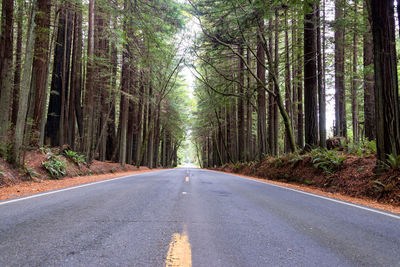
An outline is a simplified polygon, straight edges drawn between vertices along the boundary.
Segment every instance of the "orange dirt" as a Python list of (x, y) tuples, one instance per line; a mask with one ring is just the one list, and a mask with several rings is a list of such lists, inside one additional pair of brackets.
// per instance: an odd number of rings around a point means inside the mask
[[(371, 199), (350, 197), (350, 196), (337, 193), (327, 192), (315, 187), (298, 184), (294, 184), (275, 181), (267, 179), (258, 178), (241, 174), (233, 173), (229, 174), (255, 180), (266, 183), (273, 184), (285, 187), (307, 192), (328, 197), (344, 201), (361, 205), (374, 208), (383, 210), (398, 214), (400, 214), (400, 207), (389, 204), (380, 203)], [(216, 171), (219, 172), (227, 172), (225, 171)]]
[(42, 162), (46, 160), (46, 155), (41, 153), (37, 150), (27, 152), (25, 156), (25, 162), (26, 166), (34, 170), (38, 177), (29, 177), (22, 168), (20, 169), (13, 168), (10, 164), (4, 161), (4, 159), (0, 158), (0, 169), (3, 173), (0, 177), (0, 200), (19, 197), (52, 190), (89, 183), (113, 178), (126, 175), (153, 171), (158, 169), (151, 170), (146, 167), (140, 167), (139, 169), (135, 166), (126, 164), (125, 168), (118, 163), (94, 161), (89, 167), (84, 164), (78, 165), (61, 156), (57, 156), (66, 161), (66, 169), (67, 175), (61, 179), (57, 180), (50, 179), (47, 172), (42, 166)]
[(391, 170), (380, 174), (376, 174), (372, 171), (376, 165), (376, 156), (358, 157), (349, 155), (339, 169), (330, 174), (326, 173), (321, 170), (314, 167), (310, 157), (305, 157), (301, 160), (297, 161), (293, 161), (288, 157), (281, 157), (277, 159), (271, 158), (267, 158), (261, 162), (237, 164), (233, 165), (231, 164), (215, 169), (221, 171), (240, 174), (248, 177), (255, 178), (273, 183), (277, 181), (282, 185), (287, 186), (306, 191), (313, 192), (344, 200), (378, 208), (387, 210), (393, 212), (400, 213), (400, 170)]
[(145, 168), (141, 168), (136, 171), (131, 171), (90, 176), (82, 176), (69, 178), (58, 180), (39, 180), (35, 182), (31, 181), (25, 181), (18, 184), (6, 187), (0, 188), (0, 200), (15, 198), (23, 196), (30, 195), (41, 192), (49, 191), (84, 184), (105, 180), (127, 175), (142, 173), (153, 171), (157, 170), (152, 170)]

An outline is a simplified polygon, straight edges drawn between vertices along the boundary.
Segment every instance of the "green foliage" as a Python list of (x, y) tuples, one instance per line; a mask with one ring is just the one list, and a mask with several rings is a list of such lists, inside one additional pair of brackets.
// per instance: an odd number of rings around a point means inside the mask
[(66, 157), (72, 161), (76, 164), (79, 165), (81, 163), (85, 163), (85, 156), (74, 151), (68, 150), (66, 150), (63, 152), (65, 157)]
[(9, 141), (5, 143), (0, 143), (0, 157), (2, 157), (5, 161), (10, 162), (12, 162), (12, 152), (11, 154), (13, 143), (12, 141)]
[(352, 143), (347, 145), (347, 151), (350, 155), (351, 154), (361, 157), (376, 154), (376, 142), (374, 141), (363, 140), (362, 142), (358, 143)]
[(384, 192), (388, 192), (392, 191), (393, 187), (392, 184), (388, 183), (390, 184), (385, 184), (380, 181), (376, 180), (374, 180), (373, 182), (372, 180), (373, 186), (373, 188), (377, 191), (382, 193)]
[(287, 156), (288, 160), (288, 161), (292, 166), (293, 167), (294, 167), (299, 163), (304, 160), (305, 155), (302, 155), (298, 153), (292, 153)]
[(400, 155), (397, 156), (397, 157), (392, 154), (386, 156), (388, 156), (387, 160), (389, 168), (395, 170), (399, 170), (400, 168)]
[(25, 164), (24, 165), (24, 171), (27, 176), (31, 179), (33, 179), (34, 177), (38, 177), (41, 176), (37, 173), (36, 173), (34, 169), (29, 167)]
[(0, 167), (0, 176), (4, 176), (4, 173), (2, 169)]
[(42, 166), (48, 171), (52, 179), (58, 179), (66, 175), (66, 162), (63, 160), (57, 157), (52, 154), (49, 154), (47, 158), (47, 160), (42, 162)]
[(46, 154), (50, 152), (51, 151), (50, 148), (46, 147), (41, 147), (40, 146), (39, 151), (41, 154)]
[(315, 168), (323, 170), (325, 172), (330, 174), (335, 171), (339, 169), (342, 165), (347, 157), (347, 156), (335, 150), (330, 150), (318, 148), (313, 150), (310, 153), (311, 159), (312, 157), (312, 162)]

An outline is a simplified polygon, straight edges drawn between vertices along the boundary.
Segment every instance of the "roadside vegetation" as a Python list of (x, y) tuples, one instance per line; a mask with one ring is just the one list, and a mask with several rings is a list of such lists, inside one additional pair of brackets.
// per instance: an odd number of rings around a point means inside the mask
[(376, 153), (374, 141), (358, 145), (350, 144), (331, 150), (317, 148), (307, 152), (292, 153), (278, 157), (266, 156), (260, 161), (227, 164), (211, 169), (241, 174), (249, 176), (272, 180), (309, 186), (333, 193), (339, 193), (354, 197), (371, 199), (384, 203), (395, 205), (400, 205), (400, 172), (397, 163), (393, 156), (393, 163), (388, 163), (376, 165)]

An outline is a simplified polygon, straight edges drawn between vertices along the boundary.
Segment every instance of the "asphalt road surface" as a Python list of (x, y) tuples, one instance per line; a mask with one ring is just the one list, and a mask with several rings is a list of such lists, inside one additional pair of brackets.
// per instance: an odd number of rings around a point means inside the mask
[(384, 266), (400, 266), (400, 216), (292, 190), (226, 174), (198, 169), (181, 168), (140, 174), (52, 192), (0, 203), (0, 266), (157, 266), (174, 265), (185, 256), (185, 266)]

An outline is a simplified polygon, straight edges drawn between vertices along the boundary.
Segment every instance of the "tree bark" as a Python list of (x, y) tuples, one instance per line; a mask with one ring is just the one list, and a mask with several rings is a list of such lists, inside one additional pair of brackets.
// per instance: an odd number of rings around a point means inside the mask
[(310, 149), (318, 145), (318, 127), (317, 104), (317, 78), (316, 45), (316, 28), (315, 30), (316, 22), (315, 16), (316, 8), (314, 4), (305, 4), (306, 9), (309, 10), (305, 15), (304, 28), (304, 88), (305, 94), (304, 100), (305, 110), (305, 137), (306, 149)]
[(237, 107), (238, 117), (238, 160), (242, 162), (245, 160), (247, 146), (246, 145), (245, 126), (244, 101), (245, 97), (244, 82), (244, 63), (242, 58), (244, 58), (244, 50), (242, 45), (239, 45), (238, 49), (238, 53), (242, 55), (238, 60), (238, 83), (239, 81), (238, 89), (238, 93), (240, 96), (237, 102), (238, 103)]
[(16, 3), (18, 3), (17, 16), (16, 21), (17, 19), (17, 34), (15, 64), (14, 78), (14, 82), (12, 100), (12, 108), (11, 121), (14, 126), (16, 125), (18, 110), (18, 104), (19, 94), (21, 79), (22, 57), (22, 48), (23, 26), (23, 18), (24, 4), (22, 0), (20, 0)]
[(264, 20), (259, 18), (259, 32), (257, 38), (257, 75), (258, 79), (257, 86), (257, 127), (258, 153), (258, 158), (261, 160), (264, 155), (268, 153), (267, 147), (266, 122), (266, 97), (264, 88), (266, 79), (265, 76), (265, 67), (258, 61), (265, 62), (265, 54), (261, 38), (261, 34), (263, 33), (264, 29)]
[(58, 25), (58, 30), (54, 56), (53, 72), (52, 77), (51, 88), (46, 129), (46, 136), (49, 140), (49, 143), (53, 146), (63, 145), (64, 143), (65, 122), (66, 98), (69, 82), (68, 75), (69, 77), (69, 62), (71, 50), (72, 32), (72, 20), (69, 9), (69, 5), (61, 7), (61, 10)]
[(354, 8), (353, 35), (353, 56), (352, 83), (352, 89), (351, 93), (352, 109), (352, 119), (353, 137), (353, 141), (354, 143), (358, 143), (359, 139), (359, 129), (358, 108), (358, 102), (357, 98), (358, 84), (357, 67), (358, 61), (357, 63), (358, 56), (357, 55), (358, 51), (357, 47), (358, 41), (357, 9), (358, 1), (356, 0), (354, 2)]
[(33, 129), (36, 131), (40, 130), (41, 120), (46, 120), (42, 116), (45, 108), (47, 99), (45, 99), (47, 87), (46, 89), (47, 82), (48, 68), (49, 37), (50, 27), (51, 0), (38, 0), (38, 11), (35, 19), (38, 30), (36, 35), (32, 74), (32, 87), (31, 89), (35, 96), (34, 103), (32, 103), (33, 108), (33, 118), (34, 124)]
[(24, 133), (27, 114), (28, 108), (28, 99), (30, 91), (31, 73), (33, 58), (35, 38), (35, 24), (36, 4), (36, 0), (32, 1), (31, 13), (28, 25), (27, 38), (25, 57), (22, 74), (22, 81), (21, 83), (19, 100), (17, 121), (15, 129), (14, 140), (14, 144), (12, 152), (12, 157), (11, 161), (18, 166), (20, 163), (20, 151), (23, 144), (24, 138)]
[[(288, 114), (290, 118), (290, 120), (292, 124), (292, 132), (293, 130), (293, 120), (292, 105), (291, 78), (290, 57), (289, 38), (288, 17), (288, 12), (286, 8), (284, 12), (285, 18), (284, 17), (285, 23), (285, 105), (286, 111)], [(285, 153), (292, 152), (289, 144), (290, 142), (289, 137), (286, 133), (285, 138)]]
[(92, 149), (91, 150), (93, 140), (92, 139), (94, 114), (94, 100), (93, 83), (94, 65), (93, 61), (94, 51), (94, 18), (95, 14), (94, 12), (95, 0), (89, 0), (89, 22), (88, 35), (87, 62), (86, 79), (85, 102), (85, 108), (84, 115), (85, 113), (84, 124), (84, 128), (85, 132), (84, 137), (84, 150), (86, 155), (86, 159), (89, 164), (92, 160), (93, 156), (91, 153)]
[(345, 57), (344, 59), (345, 52), (344, 48), (345, 44), (344, 25), (344, 13), (343, 9), (344, 4), (344, 0), (335, 0), (335, 37), (334, 35), (335, 43), (335, 135), (338, 136), (347, 137), (346, 109), (345, 94), (345, 84), (344, 80), (345, 72)]
[(0, 53), (0, 143), (5, 142), (7, 138), (9, 122), (10, 102), (10, 97), (12, 94), (13, 83), (12, 82), (12, 72), (13, 50), (13, 23), (14, 1), (10, 0), (3, 0), (2, 3), (1, 24)]
[[(327, 137), (326, 128), (326, 114), (325, 83), (323, 73), (324, 69), (322, 57), (322, 48), (321, 39), (321, 24), (320, 7), (319, 3), (316, 7), (317, 9), (316, 13), (317, 33), (317, 65), (318, 89), (319, 123), (319, 146), (325, 148), (326, 146), (326, 135)], [(325, 21), (321, 22), (325, 24)]]
[(377, 159), (381, 161), (386, 160), (388, 155), (392, 155), (396, 157), (400, 154), (399, 100), (397, 70), (397, 61), (395, 43), (394, 2), (389, 0), (368, 0), (370, 13), (371, 18), (374, 49), (375, 88), (376, 131), (377, 155)]
[(364, 18), (367, 30), (364, 34), (363, 39), (363, 51), (364, 79), (363, 83), (364, 89), (364, 126), (365, 138), (371, 141), (376, 139), (376, 131), (375, 108), (374, 83), (375, 83), (374, 76), (374, 56), (372, 36), (371, 23), (368, 14), (367, 10), (367, 6), (365, 4), (364, 13)]

